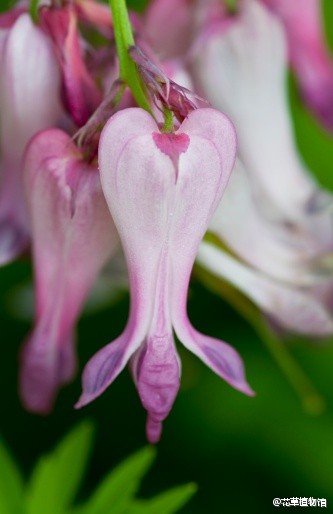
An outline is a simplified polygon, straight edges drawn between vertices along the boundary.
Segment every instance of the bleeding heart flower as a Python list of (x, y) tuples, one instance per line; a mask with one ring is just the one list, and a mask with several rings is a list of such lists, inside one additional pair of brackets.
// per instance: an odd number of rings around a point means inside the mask
[(186, 309), (188, 284), (197, 249), (226, 186), (234, 163), (236, 148), (236, 138), (232, 123), (221, 113), (208, 108), (192, 111), (176, 132), (162, 134), (150, 114), (140, 109), (127, 109), (113, 116), (102, 132), (99, 150), (99, 163), (103, 190), (111, 213), (121, 238), (128, 266), (131, 298), (131, 305), (128, 323), (122, 335), (98, 352), (86, 366), (83, 376), (83, 393), (77, 405), (81, 407), (98, 397), (112, 382), (130, 359), (133, 375), (143, 405), (148, 412), (147, 437), (153, 443), (159, 439), (163, 421), (170, 411), (179, 388), (180, 376), (180, 365), (173, 338), (173, 328), (181, 342), (215, 372), (237, 389), (249, 395), (253, 394), (246, 382), (242, 362), (236, 351), (226, 343), (200, 333), (192, 327), (188, 319)]
[(36, 291), (36, 319), (35, 326), (23, 350), (20, 390), (23, 401), (29, 410), (45, 413), (51, 409), (59, 386), (71, 379), (75, 370), (74, 340), (73, 331), (82, 306), (99, 272), (116, 248), (118, 241), (118, 237), (101, 189), (100, 180), (97, 168), (86, 163), (81, 154), (68, 135), (58, 129), (51, 129), (40, 133), (32, 139), (27, 151), (25, 161), (25, 183), (32, 237), (32, 244)]

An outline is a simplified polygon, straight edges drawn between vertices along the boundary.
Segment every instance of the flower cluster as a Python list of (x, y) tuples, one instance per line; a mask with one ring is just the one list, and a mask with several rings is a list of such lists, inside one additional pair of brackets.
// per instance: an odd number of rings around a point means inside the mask
[[(324, 41), (318, 0), (303, 0), (301, 9), (296, 0), (238, 0), (232, 10), (221, 0), (151, 0), (145, 12), (124, 17), (124, 1), (110, 2), (112, 9), (93, 0), (49, 0), (31, 8), (25, 0), (0, 17), (0, 154), (1, 178), (0, 201), (0, 262), (3, 266), (31, 248), (35, 280), (35, 325), (22, 350), (20, 385), (22, 401), (29, 410), (46, 413), (52, 408), (59, 386), (71, 380), (77, 368), (73, 334), (80, 311), (101, 270), (122, 245), (127, 266), (130, 294), (130, 312), (124, 332), (90, 359), (83, 373), (83, 389), (78, 408), (99, 397), (128, 363), (142, 403), (148, 414), (147, 435), (150, 442), (159, 441), (163, 421), (172, 407), (180, 385), (181, 367), (173, 335), (234, 388), (252, 396), (239, 354), (226, 343), (198, 332), (187, 319), (187, 292), (194, 260), (210, 273), (228, 282), (255, 303), (281, 330), (326, 337), (333, 332), (333, 278), (331, 262), (333, 248), (332, 197), (319, 187), (301, 160), (295, 143), (288, 104), (286, 77), (290, 65), (296, 75), (303, 100), (328, 130), (333, 129), (333, 64)], [(203, 239), (208, 230), (214, 236)]]

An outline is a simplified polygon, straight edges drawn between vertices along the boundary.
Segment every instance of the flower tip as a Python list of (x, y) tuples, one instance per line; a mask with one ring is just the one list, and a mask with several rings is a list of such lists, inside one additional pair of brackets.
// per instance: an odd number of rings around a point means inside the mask
[(54, 404), (55, 397), (54, 393), (46, 388), (44, 390), (39, 388), (37, 382), (34, 377), (28, 376), (23, 373), (20, 380), (20, 395), (21, 401), (23, 405), (26, 410), (32, 413), (38, 414), (42, 416), (47, 416), (52, 412)]
[(161, 437), (162, 429), (162, 422), (154, 419), (153, 419), (149, 414), (147, 418), (146, 429), (146, 435), (148, 440), (150, 444), (154, 444), (158, 443)]
[[(245, 376), (245, 372), (246, 371), (242, 370), (242, 375), (244, 375), (240, 377), (235, 380), (229, 377), (227, 381), (231, 387), (244, 394), (247, 396), (252, 397), (256, 396), (256, 393), (247, 382)], [(224, 379), (227, 377), (223, 377)]]
[(38, 395), (34, 396), (30, 395), (28, 396), (21, 392), (21, 400), (22, 404), (27, 411), (42, 416), (48, 416), (52, 412), (54, 404), (54, 400), (45, 398)]
[(256, 396), (256, 393), (246, 382), (243, 387), (239, 387), (239, 391), (243, 393), (248, 396), (252, 397)]
[(87, 405), (96, 398), (94, 397), (96, 396), (83, 393), (82, 393), (78, 400), (74, 405), (74, 409), (78, 410)]

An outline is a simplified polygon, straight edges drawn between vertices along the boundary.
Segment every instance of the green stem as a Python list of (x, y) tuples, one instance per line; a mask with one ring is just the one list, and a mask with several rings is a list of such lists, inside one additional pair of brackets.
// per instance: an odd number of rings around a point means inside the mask
[(225, 2), (228, 13), (233, 14), (237, 12), (237, 0), (224, 0)]
[(112, 12), (114, 32), (120, 68), (120, 77), (129, 87), (138, 105), (144, 109), (151, 113), (151, 110), (141, 83), (137, 68), (135, 64), (131, 59), (128, 53), (129, 48), (135, 44), (126, 4), (126, 0), (109, 0), (110, 7)]
[(31, 0), (29, 10), (30, 15), (34, 23), (37, 23), (38, 19), (38, 0)]
[(164, 124), (162, 130), (163, 133), (168, 133), (173, 132), (174, 128), (173, 116), (171, 111), (169, 109), (165, 108), (163, 112), (164, 116)]

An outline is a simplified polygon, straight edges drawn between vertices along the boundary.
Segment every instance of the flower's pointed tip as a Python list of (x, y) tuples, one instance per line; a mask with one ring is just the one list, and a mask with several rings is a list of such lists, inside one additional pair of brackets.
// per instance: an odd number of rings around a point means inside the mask
[[(225, 380), (226, 380), (229, 385), (238, 391), (246, 395), (247, 396), (252, 397), (256, 396), (256, 393), (247, 382), (245, 376), (245, 372), (243, 367), (242, 365), (242, 370), (239, 377), (235, 380), (233, 377), (226, 375), (224, 376), (219, 373), (216, 373), (220, 376)], [(212, 368), (215, 372), (214, 368)]]
[(89, 404), (89, 403), (95, 399), (95, 396), (84, 393), (82, 393), (78, 400), (74, 405), (74, 409), (78, 410), (84, 407)]
[(256, 393), (246, 382), (242, 385), (235, 385), (234, 387), (240, 391), (241, 392), (248, 396), (252, 397), (256, 396)]
[(162, 422), (154, 419), (149, 415), (148, 414), (146, 425), (146, 432), (147, 440), (148, 440), (150, 444), (157, 444), (159, 441), (161, 437), (162, 429)]

